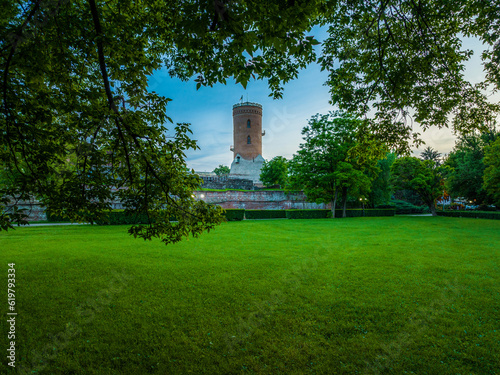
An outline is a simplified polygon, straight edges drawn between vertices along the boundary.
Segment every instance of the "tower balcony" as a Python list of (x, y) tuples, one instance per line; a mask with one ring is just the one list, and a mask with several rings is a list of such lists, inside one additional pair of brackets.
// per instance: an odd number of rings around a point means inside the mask
[(244, 102), (238, 103), (233, 105), (233, 109), (238, 107), (245, 106), (253, 106), (258, 107), (262, 109), (262, 105), (258, 103), (252, 102), (250, 102), (246, 101), (248, 102)]

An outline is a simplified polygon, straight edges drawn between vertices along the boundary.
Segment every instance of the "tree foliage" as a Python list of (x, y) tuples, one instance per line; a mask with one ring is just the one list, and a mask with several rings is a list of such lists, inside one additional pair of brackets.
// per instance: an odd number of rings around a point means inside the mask
[(441, 153), (429, 146), (428, 145), (421, 153), (420, 158), (423, 160), (429, 160), (434, 162), (436, 166), (440, 166), (441, 164)]
[(391, 199), (392, 187), (390, 183), (391, 167), (393, 163), (397, 156), (393, 153), (388, 152), (384, 158), (378, 161), (377, 165), (380, 171), (372, 183), (372, 187), (369, 196), (369, 200), (372, 206), (381, 205), (388, 205)]
[[(316, 16), (319, 1), (297, 1), (290, 5), (281, 1), (259, 2), (152, 1), (48, 0), (20, 1), (7, 0), (1, 3), (0, 36), (0, 146), (0, 165), (4, 167), (5, 183), (0, 186), (1, 228), (7, 228), (20, 217), (11, 215), (17, 201), (36, 197), (52, 213), (74, 220), (94, 222), (103, 216), (113, 200), (120, 199), (128, 211), (146, 214), (151, 218), (150, 225), (137, 225), (129, 229), (130, 234), (147, 239), (160, 236), (166, 243), (174, 242), (189, 234), (197, 235), (222, 221), (221, 209), (195, 200), (191, 193), (200, 186), (200, 178), (186, 169), (185, 150), (198, 149), (187, 124), (168, 125), (167, 105), (171, 99), (148, 90), (148, 79), (156, 69), (167, 69), (171, 75), (183, 79), (195, 78), (198, 86), (225, 82), (231, 76), (244, 86), (253, 77), (267, 79), (273, 96), (280, 97), (283, 83), (297, 76), (298, 70), (314, 59), (314, 40), (307, 32)], [(175, 216), (176, 222), (168, 221)]]
[(384, 148), (366, 130), (366, 121), (356, 119), (345, 113), (330, 113), (326, 115), (315, 115), (309, 121), (308, 125), (302, 131), (304, 141), (290, 163), (291, 177), (291, 188), (303, 188), (309, 200), (319, 202), (332, 203), (332, 214), (334, 215), (339, 192), (344, 204), (344, 217), (348, 194), (354, 197), (367, 194), (370, 190), (372, 180), (378, 170), (376, 166), (377, 162), (385, 153)]
[(447, 169), (446, 176), (446, 187), (452, 197), (462, 197), (468, 200), (474, 201), (478, 204), (483, 203), (489, 203), (489, 198), (487, 193), (483, 186), (483, 177), (485, 170), (485, 165), (483, 161), (485, 154), (485, 148), (499, 136), (493, 131), (480, 134), (470, 134), (459, 137), (453, 150), (448, 156), (444, 164)]
[(221, 164), (216, 168), (215, 168), (213, 172), (218, 176), (220, 177), (229, 175), (230, 171), (230, 168)]
[(394, 189), (405, 189), (415, 191), (429, 208), (433, 216), (436, 216), (435, 205), (435, 200), (443, 194), (443, 185), (442, 168), (437, 166), (435, 162), (431, 160), (421, 160), (415, 157), (410, 157), (406, 156), (395, 160), (391, 168), (391, 182)]
[(261, 169), (260, 177), (260, 181), (266, 186), (271, 186), (278, 185), (283, 188), (288, 182), (288, 160), (281, 156), (277, 156), (269, 161), (265, 160)]
[[(497, 42), (499, 29), (500, 7), (497, 2), (477, 0), (445, 0), (425, 1), (403, 0), (350, 0), (330, 3), (322, 21), (329, 26), (329, 37), (323, 44), (323, 53), (320, 60), (323, 69), (329, 72), (328, 84), (332, 98), (332, 103), (351, 113), (365, 114), (374, 109), (376, 121), (372, 123), (375, 131), (384, 136), (391, 147), (397, 147), (401, 152), (408, 147), (408, 140), (419, 138), (419, 134), (413, 131), (409, 115), (410, 108), (415, 112), (414, 119), (425, 128), (432, 126), (442, 127), (451, 125), (459, 132), (468, 132), (473, 129), (485, 129), (498, 109), (498, 105), (488, 102), (485, 90), (489, 84), (500, 88), (500, 65), (498, 61), (500, 46)], [(483, 55), (487, 72), (487, 82), (473, 85), (464, 79), (464, 63), (472, 56), (472, 51), (461, 48), (463, 35), (477, 37), (490, 48)]]
[(484, 163), (486, 167), (484, 174), (484, 183), (483, 187), (493, 199), (496, 205), (500, 207), (500, 137), (497, 137), (496, 141), (491, 144), (492, 145), (486, 147), (485, 155), (484, 159)]

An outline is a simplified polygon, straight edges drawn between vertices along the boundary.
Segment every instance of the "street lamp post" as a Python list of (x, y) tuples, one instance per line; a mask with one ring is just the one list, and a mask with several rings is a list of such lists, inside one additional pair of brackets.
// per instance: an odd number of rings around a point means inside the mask
[(360, 198), (360, 201), (362, 202), (362, 206), (363, 218), (365, 215), (365, 202), (366, 198)]

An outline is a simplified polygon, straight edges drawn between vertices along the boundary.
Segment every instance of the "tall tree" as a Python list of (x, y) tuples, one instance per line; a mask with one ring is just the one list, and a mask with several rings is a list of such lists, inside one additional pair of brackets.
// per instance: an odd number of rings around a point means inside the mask
[(485, 165), (483, 161), (485, 154), (485, 148), (495, 140), (498, 136), (495, 131), (485, 133), (464, 135), (458, 138), (453, 150), (446, 159), (444, 164), (446, 168), (446, 183), (447, 189), (452, 197), (463, 197), (469, 200), (479, 203), (488, 203), (489, 199), (488, 193), (483, 187), (483, 177), (485, 169)]
[(372, 206), (380, 205), (386, 205), (390, 203), (391, 198), (392, 188), (390, 182), (390, 173), (391, 167), (397, 156), (393, 153), (387, 153), (385, 157), (378, 161), (378, 167), (380, 171), (377, 176), (373, 181), (371, 191), (369, 195), (369, 200)]
[(500, 205), (500, 136), (491, 145), (486, 147), (486, 150), (484, 159), (484, 163), (486, 167), (484, 175), (484, 188), (493, 199), (498, 208)]
[(380, 144), (374, 140), (371, 134), (366, 132), (366, 126), (365, 121), (356, 119), (345, 113), (330, 113), (326, 115), (315, 115), (309, 121), (308, 125), (302, 131), (304, 142), (290, 163), (291, 179), (291, 187), (302, 187), (310, 201), (331, 203), (334, 218), (339, 192), (343, 202), (343, 215), (345, 218), (347, 198), (349, 194), (354, 196), (366, 194), (370, 188), (371, 177), (376, 170), (377, 160), (382, 157), (385, 152)]
[[(197, 87), (223, 83), (232, 77), (244, 86), (254, 76), (268, 81), (272, 96), (281, 97), (283, 83), (297, 76), (298, 70), (314, 59), (314, 39), (307, 34), (317, 15), (320, 0), (292, 2), (270, 1), (231, 2), (190, 0), (177, 2), (150, 0), (138, 2), (130, 0), (45, 0), (23, 1), (5, 0), (0, 6), (0, 165), (4, 165), (8, 183), (0, 185), (0, 228), (10, 228), (15, 217), (11, 215), (16, 201), (35, 196), (50, 212), (78, 221), (94, 221), (102, 217), (113, 199), (121, 199), (127, 210), (149, 215), (150, 224), (130, 227), (130, 234), (147, 239), (160, 236), (165, 243), (174, 242), (189, 234), (197, 235), (222, 221), (221, 209), (193, 199), (192, 192), (200, 186), (200, 178), (186, 169), (185, 150), (198, 148), (186, 123), (168, 126), (167, 105), (171, 99), (161, 96), (148, 88), (148, 79), (156, 69), (166, 69), (171, 75), (186, 80), (194, 77)], [(69, 155), (75, 155), (74, 168), (61, 170)], [(178, 222), (169, 222), (169, 217), (176, 217)]]
[(420, 158), (423, 160), (430, 160), (434, 162), (436, 166), (440, 166), (441, 164), (441, 153), (429, 146), (428, 145), (421, 153)]
[(269, 186), (278, 185), (282, 188), (287, 184), (288, 180), (288, 160), (281, 156), (277, 156), (269, 161), (266, 160), (263, 164), (260, 175), (260, 180), (265, 186)]
[(398, 159), (392, 164), (391, 171), (391, 183), (395, 189), (403, 189), (412, 190), (416, 192), (428, 207), (433, 216), (436, 216), (435, 203), (437, 198), (443, 194), (443, 187), (442, 168), (436, 166), (435, 162), (431, 160), (421, 160), (415, 157), (403, 157)]

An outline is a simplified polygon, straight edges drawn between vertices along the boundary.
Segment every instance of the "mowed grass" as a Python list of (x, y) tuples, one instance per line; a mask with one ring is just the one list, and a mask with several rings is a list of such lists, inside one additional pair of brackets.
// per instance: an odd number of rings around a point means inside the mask
[[(65, 226), (20, 228), (0, 235), (0, 265), (5, 293), (7, 289), (7, 263), (16, 263), (16, 367), (19, 373), (55, 374), (366, 374), (494, 374), (499, 372), (500, 334), (499, 256), (500, 244), (500, 221), (438, 217), (389, 217), (334, 220), (266, 220), (225, 223), (210, 233), (167, 247), (158, 241), (146, 242), (131, 238), (124, 227)], [(1, 325), (3, 348), (7, 350), (7, 298), (4, 292)], [(14, 373), (8, 366), (4, 350), (0, 373)]]

